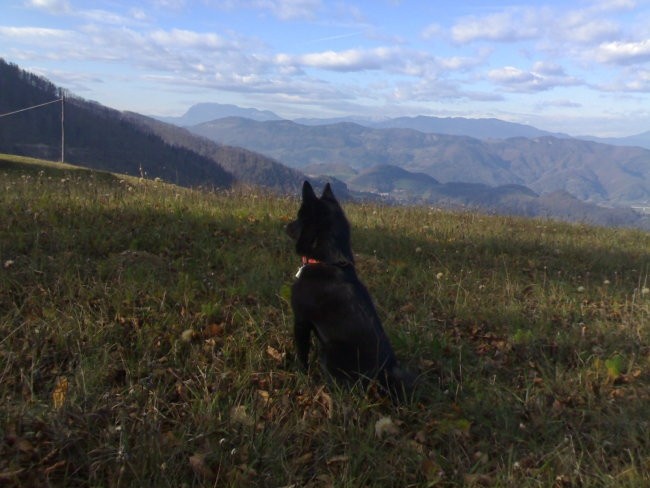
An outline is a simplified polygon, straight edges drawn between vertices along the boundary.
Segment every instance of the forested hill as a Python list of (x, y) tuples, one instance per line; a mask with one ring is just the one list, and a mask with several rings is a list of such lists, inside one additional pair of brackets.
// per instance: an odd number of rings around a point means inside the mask
[[(238, 181), (249, 185), (266, 187), (278, 192), (294, 194), (298, 192), (305, 178), (304, 174), (298, 170), (286, 166), (273, 159), (243, 148), (220, 144), (192, 133), (185, 129), (132, 112), (122, 114), (131, 122), (140, 127), (146, 132), (154, 134), (167, 143), (175, 147), (182, 147), (204, 157), (216, 161)], [(347, 187), (341, 183), (332, 181), (336, 185), (340, 195), (345, 196), (349, 195)]]
[[(144, 174), (150, 178), (158, 177), (164, 180), (185, 186), (206, 185), (221, 187), (230, 187), (236, 178), (213, 159), (196, 153), (184, 147), (168, 144), (159, 136), (130, 120), (120, 112), (66, 93), (65, 97), (65, 161), (72, 164), (78, 164), (93, 168), (138, 176)], [(61, 103), (54, 103), (40, 107), (0, 117), (0, 152), (58, 160), (61, 154)], [(61, 98), (62, 90), (44, 78), (22, 70), (17, 66), (0, 59), (0, 114), (5, 114), (46, 103)]]

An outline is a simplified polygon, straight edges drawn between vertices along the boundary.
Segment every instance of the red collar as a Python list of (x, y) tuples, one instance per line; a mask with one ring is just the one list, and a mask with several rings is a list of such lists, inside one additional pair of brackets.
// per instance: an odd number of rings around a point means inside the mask
[(295, 276), (296, 278), (300, 277), (304, 269), (307, 265), (316, 264), (321, 264), (322, 262), (318, 260), (304, 256), (302, 256), (302, 265), (298, 270)]
[(351, 263), (344, 262), (340, 263), (327, 263), (313, 258), (309, 258), (305, 256), (302, 256), (302, 264), (295, 276), (297, 278), (299, 278), (303, 271), (306, 266), (316, 264), (328, 264), (332, 266), (336, 266), (340, 267), (344, 269), (348, 267), (353, 266)]

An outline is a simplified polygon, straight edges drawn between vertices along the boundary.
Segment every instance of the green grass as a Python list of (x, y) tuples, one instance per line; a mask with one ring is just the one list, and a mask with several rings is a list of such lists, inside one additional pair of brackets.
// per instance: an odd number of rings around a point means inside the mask
[[(0, 486), (180, 487), (185, 486), (343, 487), (378, 486), (638, 487), (650, 484), (650, 233), (607, 229), (545, 221), (360, 204), (347, 204), (360, 276), (368, 286), (399, 357), (424, 373), (419, 397), (398, 407), (368, 394), (340, 390), (325, 383), (315, 367), (309, 377), (299, 372), (293, 359), (289, 287), (300, 262), (282, 228), (296, 213), (298, 201), (249, 190), (206, 192), (9, 156), (0, 158)], [(398, 430), (376, 437), (375, 422), (389, 416)]]

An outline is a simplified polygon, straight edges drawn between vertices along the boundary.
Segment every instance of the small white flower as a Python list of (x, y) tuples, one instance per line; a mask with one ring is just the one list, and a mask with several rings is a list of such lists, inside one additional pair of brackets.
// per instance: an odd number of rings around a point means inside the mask
[(583, 286), (579, 286), (577, 289), (577, 291), (581, 293), (585, 291), (585, 287)]
[(439, 280), (440, 280), (444, 277), (444, 273), (440, 272), (436, 274), (436, 278)]
[(10, 259), (5, 261), (3, 266), (5, 270), (6, 269), (7, 269), (14, 265), (14, 261)]
[(607, 279), (606, 278), (603, 282), (603, 285), (607, 285), (606, 286), (610, 284), (610, 281)]
[(187, 328), (189, 329), (184, 330), (181, 335), (181, 340), (184, 342), (191, 342), (192, 340), (195, 336), (195, 331), (191, 328)]
[(375, 424), (375, 436), (380, 439), (385, 435), (393, 436), (399, 434), (399, 429), (392, 420), (391, 417), (381, 417)]

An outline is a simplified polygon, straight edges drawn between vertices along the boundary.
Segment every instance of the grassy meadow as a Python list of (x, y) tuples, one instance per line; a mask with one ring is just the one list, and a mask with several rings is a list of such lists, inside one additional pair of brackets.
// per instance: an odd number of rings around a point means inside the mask
[(359, 274), (368, 287), (398, 355), (406, 365), (421, 372), (421, 388), (412, 400), (398, 407), (369, 392), (345, 391), (327, 383), (315, 365), (308, 376), (299, 372), (294, 360), (289, 289), (300, 261), (282, 227), (295, 215), (299, 201), (248, 189), (225, 191), (195, 190), (11, 156), (0, 156), (0, 486), (187, 487), (444, 487), (467, 486), (540, 487), (650, 487), (650, 234), (545, 221), (366, 204), (346, 204)]

